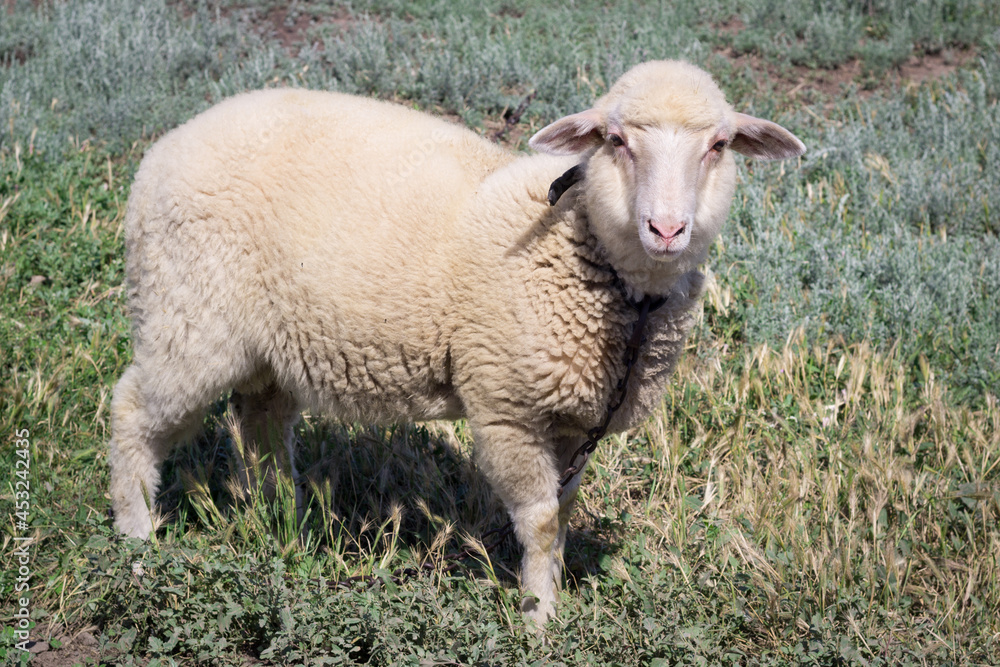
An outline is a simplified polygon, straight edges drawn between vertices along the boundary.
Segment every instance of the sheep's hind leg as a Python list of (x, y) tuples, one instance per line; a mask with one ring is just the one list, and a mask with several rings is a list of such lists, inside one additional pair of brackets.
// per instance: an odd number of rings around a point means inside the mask
[(232, 416), (230, 425), (235, 447), (235, 469), (237, 482), (247, 500), (259, 492), (270, 501), (277, 495), (280, 474), (289, 474), (295, 493), (295, 504), (298, 521), (303, 519), (303, 496), (295, 463), (294, 427), (301, 415), (298, 404), (290, 393), (280, 389), (275, 383), (268, 383), (262, 387), (242, 387), (233, 392), (230, 401)]
[(505, 504), (513, 520), (515, 532), (524, 549), (521, 577), (521, 586), (526, 595), (521, 609), (528, 618), (540, 624), (554, 615), (556, 584), (560, 571), (555, 548), (559, 532), (559, 502), (557, 498), (558, 479), (554, 455), (549, 442), (528, 428), (512, 422), (501, 420), (478, 426), (473, 422), (477, 448), (477, 459), (484, 474)]
[(112, 430), (109, 459), (111, 470), (110, 490), (116, 525), (126, 535), (146, 539), (161, 520), (155, 510), (155, 501), (160, 483), (160, 467), (175, 445), (197, 430), (212, 395), (199, 396), (170, 384), (169, 376), (146, 373), (141, 365), (133, 364), (125, 372), (115, 387), (111, 408)]

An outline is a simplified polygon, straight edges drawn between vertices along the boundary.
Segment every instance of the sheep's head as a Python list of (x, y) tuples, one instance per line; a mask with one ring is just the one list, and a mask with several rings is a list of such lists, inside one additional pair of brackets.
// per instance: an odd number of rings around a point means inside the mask
[(529, 144), (538, 151), (563, 155), (587, 153), (584, 195), (593, 230), (621, 271), (676, 276), (700, 264), (728, 214), (735, 185), (735, 166), (731, 150), (759, 159), (781, 159), (801, 155), (805, 150), (803, 143), (780, 125), (733, 111), (709, 75), (693, 65), (676, 61), (655, 61), (642, 64), (627, 72), (591, 109), (559, 119), (534, 135)]

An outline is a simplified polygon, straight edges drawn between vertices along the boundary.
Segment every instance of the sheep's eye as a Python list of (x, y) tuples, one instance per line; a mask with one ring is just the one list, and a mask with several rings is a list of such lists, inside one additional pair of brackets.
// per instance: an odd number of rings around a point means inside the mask
[(721, 153), (726, 146), (726, 142), (723, 140), (719, 140), (712, 146), (711, 150), (717, 152)]
[(613, 146), (618, 147), (624, 145), (624, 141), (623, 141), (622, 137), (616, 134), (610, 134), (608, 138), (610, 142)]

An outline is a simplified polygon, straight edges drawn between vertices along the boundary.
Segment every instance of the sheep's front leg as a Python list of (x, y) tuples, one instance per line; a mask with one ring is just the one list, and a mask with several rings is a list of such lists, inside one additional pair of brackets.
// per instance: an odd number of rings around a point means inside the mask
[(538, 623), (543, 623), (554, 614), (556, 581), (561, 569), (556, 548), (559, 535), (559, 501), (557, 497), (558, 478), (553, 443), (538, 430), (506, 420), (472, 421), (476, 441), (477, 461), (486, 478), (505, 504), (513, 520), (515, 532), (524, 549), (520, 586), (526, 595), (521, 608), (527, 617)]
[[(585, 466), (582, 466), (580, 471), (570, 479), (559, 496), (559, 510), (558, 514), (559, 526), (555, 547), (556, 559), (554, 575), (557, 584), (561, 581), (564, 562), (564, 553), (569, 522), (572, 514)], [(557, 442), (556, 451), (558, 463), (557, 469), (561, 478), (566, 470), (572, 465), (580, 462), (574, 459), (574, 455), (584, 441), (582, 438), (560, 438)]]

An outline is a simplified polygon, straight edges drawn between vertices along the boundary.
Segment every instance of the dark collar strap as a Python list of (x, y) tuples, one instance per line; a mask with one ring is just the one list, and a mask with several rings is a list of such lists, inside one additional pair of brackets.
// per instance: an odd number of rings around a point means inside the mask
[(644, 299), (637, 304), (636, 302), (630, 300), (630, 304), (636, 309), (641, 311), (643, 302), (649, 301), (648, 313), (654, 312), (667, 303), (667, 296), (660, 296), (655, 298), (651, 295), (647, 295)]
[(550, 206), (554, 206), (565, 192), (576, 183), (583, 178), (583, 164), (578, 164), (568, 170), (558, 178), (553, 181), (548, 192), (547, 198)]
[(642, 313), (645, 308), (645, 313), (649, 313), (654, 312), (660, 308), (667, 302), (668, 296), (660, 296), (656, 297), (647, 294), (643, 299), (635, 300), (630, 298), (624, 283), (621, 279), (616, 269), (609, 264), (608, 267), (612, 274), (614, 283), (624, 297), (627, 303), (636, 311)]

